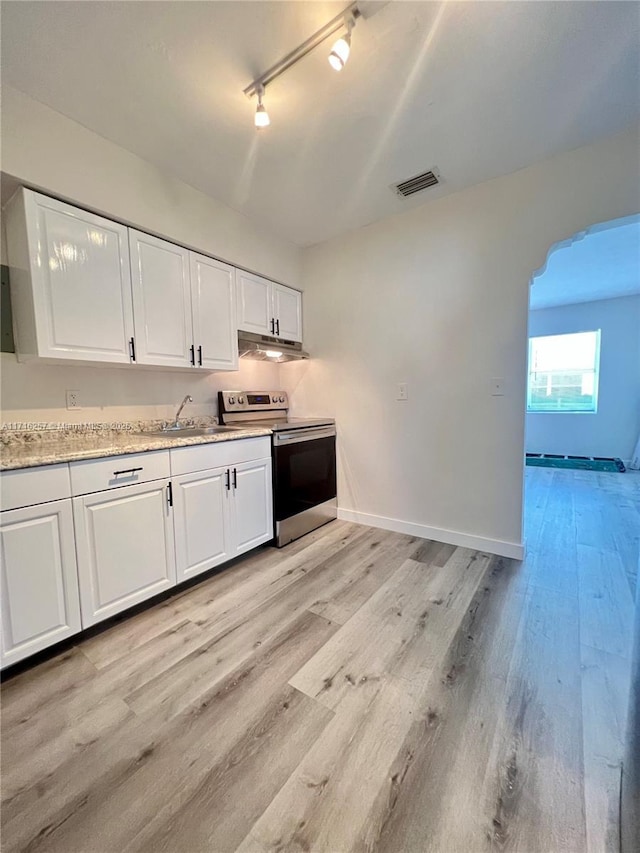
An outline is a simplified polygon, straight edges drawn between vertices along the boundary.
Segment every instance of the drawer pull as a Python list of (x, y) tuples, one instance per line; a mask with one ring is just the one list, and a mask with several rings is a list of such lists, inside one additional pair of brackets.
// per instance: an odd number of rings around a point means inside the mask
[(113, 475), (116, 476), (127, 474), (132, 474), (136, 472), (144, 470), (143, 469), (142, 465), (141, 467), (136, 467), (129, 469), (122, 470), (113, 472)]

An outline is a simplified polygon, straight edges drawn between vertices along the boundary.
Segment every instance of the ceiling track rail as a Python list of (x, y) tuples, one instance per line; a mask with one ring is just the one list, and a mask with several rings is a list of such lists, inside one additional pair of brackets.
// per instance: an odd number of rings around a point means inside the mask
[(342, 29), (346, 29), (349, 20), (358, 18), (361, 14), (358, 8), (357, 2), (353, 2), (309, 38), (254, 80), (243, 91), (246, 96), (250, 98), (263, 92), (265, 87), (312, 51), (331, 36)]

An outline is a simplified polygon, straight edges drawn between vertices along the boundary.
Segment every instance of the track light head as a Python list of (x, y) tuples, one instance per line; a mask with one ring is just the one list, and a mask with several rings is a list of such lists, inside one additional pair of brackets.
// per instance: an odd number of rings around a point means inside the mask
[(332, 68), (337, 71), (341, 71), (344, 67), (349, 57), (351, 42), (351, 33), (355, 25), (355, 19), (353, 15), (346, 20), (347, 33), (339, 38), (333, 45), (328, 60)]
[(254, 121), (256, 129), (262, 129), (270, 125), (270, 117), (262, 101), (264, 93), (264, 86), (260, 86), (257, 91), (258, 102), (255, 115)]
[[(390, 0), (377, 0), (369, 4), (369, 0), (352, 0), (346, 8), (289, 53), (255, 79), (242, 91), (249, 99), (257, 95), (258, 100), (254, 120), (256, 128), (261, 129), (270, 125), (270, 118), (262, 100), (266, 85), (270, 85), (273, 81), (319, 46), (338, 33), (344, 33), (333, 45), (329, 58), (330, 65), (337, 71), (342, 70), (349, 57), (352, 31), (359, 17), (368, 18), (380, 7), (386, 5)], [(361, 7), (364, 2), (366, 9), (364, 13)]]
[(330, 64), (333, 69), (337, 71), (341, 71), (349, 58), (351, 37), (347, 34), (336, 41), (333, 46), (328, 58)]

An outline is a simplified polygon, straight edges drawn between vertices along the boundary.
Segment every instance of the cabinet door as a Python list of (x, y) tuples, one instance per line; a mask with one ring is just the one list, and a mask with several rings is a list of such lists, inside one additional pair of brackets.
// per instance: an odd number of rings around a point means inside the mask
[[(38, 194), (25, 191), (24, 197), (35, 317), (37, 355), (41, 357), (125, 363), (130, 363), (129, 341), (133, 333), (133, 323), (127, 230), (124, 226)], [(17, 341), (20, 346), (20, 328)]]
[(231, 469), (232, 481), (235, 485), (232, 491), (232, 532), (235, 554), (240, 554), (274, 538), (271, 458), (241, 464)]
[(189, 252), (181, 247), (134, 230), (129, 230), (130, 242), (136, 359), (139, 363), (169, 366), (188, 367), (192, 365), (192, 349), (193, 341), (189, 268)]
[(229, 532), (230, 492), (227, 486), (227, 468), (221, 468), (173, 478), (174, 514), (177, 574), (178, 583), (201, 573), (231, 558)]
[(81, 628), (71, 500), (67, 499), (4, 512), (0, 518), (2, 608), (2, 667), (14, 663), (78, 632)]
[(237, 270), (237, 294), (238, 304), (237, 313), (238, 329), (259, 334), (274, 335), (274, 316), (272, 300), (272, 282), (261, 277)]
[(196, 348), (196, 362), (198, 366), (211, 370), (238, 370), (238, 348), (236, 318), (236, 294), (235, 269), (227, 264), (190, 252), (191, 292), (194, 343)]
[(294, 341), (302, 341), (302, 294), (294, 289), (278, 284), (273, 284), (274, 314), (276, 321), (276, 329), (278, 337)]
[(167, 481), (163, 480), (101, 492), (73, 499), (82, 619), (85, 628), (132, 606), (175, 585), (176, 581), (173, 526), (168, 498)]

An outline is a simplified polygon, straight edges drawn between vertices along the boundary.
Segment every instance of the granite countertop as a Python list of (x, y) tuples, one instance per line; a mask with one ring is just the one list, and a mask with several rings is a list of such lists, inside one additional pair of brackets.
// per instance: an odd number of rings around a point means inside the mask
[[(175, 437), (151, 434), (143, 428), (150, 429), (149, 422), (130, 425), (126, 428), (114, 429), (105, 428), (65, 429), (49, 425), (46, 429), (23, 431), (3, 429), (0, 435), (2, 446), (0, 450), (0, 470), (9, 470), (105, 457), (244, 439), (271, 435), (271, 430), (266, 428), (240, 428), (217, 434)], [(216, 426), (210, 423), (194, 425)]]

